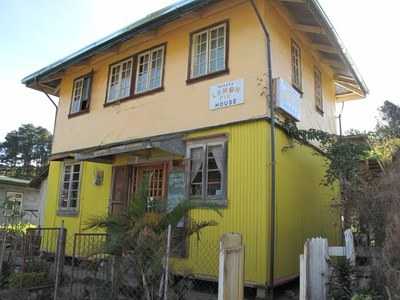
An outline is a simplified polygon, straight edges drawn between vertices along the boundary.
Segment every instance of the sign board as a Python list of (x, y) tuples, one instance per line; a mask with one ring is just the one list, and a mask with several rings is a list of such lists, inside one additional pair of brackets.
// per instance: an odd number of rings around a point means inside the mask
[(214, 85), (209, 88), (209, 110), (215, 110), (227, 107), (238, 105), (244, 103), (244, 79), (239, 79), (237, 80), (231, 81), (220, 84)]
[(185, 199), (185, 174), (183, 170), (177, 170), (169, 173), (168, 180), (168, 210), (171, 210), (175, 208), (179, 203)]
[(282, 111), (289, 116), (297, 121), (300, 121), (301, 115), (300, 106), (301, 108), (301, 95), (297, 90), (293, 88), (291, 84), (280, 78), (276, 78), (278, 79), (274, 79), (274, 96), (276, 107)]

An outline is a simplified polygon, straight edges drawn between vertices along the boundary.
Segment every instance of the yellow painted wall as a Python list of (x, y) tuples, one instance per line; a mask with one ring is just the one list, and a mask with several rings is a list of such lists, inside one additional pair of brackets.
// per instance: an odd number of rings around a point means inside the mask
[[(62, 216), (57, 214), (59, 202), (61, 176), (62, 166), (62, 162), (51, 162), (50, 166), (49, 175), (48, 189), (46, 201), (45, 224), (46, 227), (60, 227), (62, 220), (67, 231), (67, 255), (72, 255), (73, 243), (74, 234), (83, 232), (90, 218), (98, 216), (103, 216), (108, 210), (109, 197), (111, 182), (111, 166), (103, 164), (83, 163), (80, 191), (79, 208), (79, 214), (75, 216)], [(104, 170), (104, 178), (103, 185), (97, 186), (93, 184), (96, 170)]]
[[(60, 91), (60, 100), (53, 145), (53, 154), (137, 138), (141, 138), (160, 134), (224, 124), (228, 122), (249, 119), (268, 114), (265, 97), (261, 95), (262, 88), (256, 83), (266, 72), (266, 54), (264, 37), (249, 1), (235, 0), (227, 0), (167, 25), (155, 32), (144, 34), (126, 42), (112, 52), (96, 56), (84, 65), (71, 67), (65, 72)], [(295, 33), (291, 26), (281, 15), (273, 4), (275, 0), (258, 0), (257, 4), (261, 12), (265, 11), (265, 18), (271, 33), (274, 77), (281, 77), (291, 81), (290, 60), (290, 39), (295, 38), (302, 48), (303, 58), (303, 75), (304, 95), (302, 101), (302, 118), (300, 126), (323, 129), (331, 132), (335, 132), (334, 105), (334, 88), (331, 73), (321, 65), (324, 87), (325, 115), (322, 116), (315, 111), (314, 95), (313, 66), (319, 64), (306, 40)], [(146, 49), (167, 41), (164, 87), (165, 91), (110, 106), (102, 107), (105, 101), (108, 70), (110, 64)], [(227, 18), (230, 22), (229, 47), (229, 74), (188, 85), (186, 85), (189, 50), (189, 33)], [(235, 79), (245, 79), (245, 104), (214, 111), (208, 109), (209, 86)], [(73, 79), (94, 70), (90, 109), (90, 113), (68, 119)]]
[[(321, 62), (317, 54), (313, 49), (309, 41), (305, 36), (294, 29), (295, 24), (282, 7), (278, 0), (271, 0), (266, 1), (265, 12), (265, 18), (268, 28), (270, 28), (273, 61), (272, 63), (273, 77), (280, 77), (291, 83), (291, 40), (294, 39), (301, 49), (302, 64), (303, 94), (301, 105), (301, 113), (302, 117), (298, 127), (303, 128), (310, 128), (321, 129), (331, 133), (336, 133), (336, 117), (335, 88), (333, 74), (329, 67)], [(316, 111), (314, 93), (314, 69), (315, 65), (321, 72), (323, 89), (324, 115)]]
[[(269, 135), (269, 122), (262, 120), (231, 125), (209, 130), (198, 131), (189, 135), (188, 138), (203, 137), (222, 133), (228, 135), (228, 148), (227, 207), (220, 210), (222, 217), (208, 209), (196, 209), (191, 212), (191, 217), (197, 221), (216, 220), (219, 226), (207, 228), (202, 232), (199, 242), (196, 236), (191, 237), (189, 244), (189, 257), (185, 259), (174, 259), (174, 269), (209, 277), (216, 277), (218, 269), (218, 242), (221, 235), (227, 232), (241, 232), (246, 247), (245, 256), (245, 279), (248, 284), (263, 285), (266, 280), (267, 265), (266, 260), (268, 253), (266, 249), (269, 239), (270, 202)], [(334, 192), (320, 184), (324, 174), (325, 162), (321, 156), (317, 156), (311, 147), (297, 145), (282, 152), (290, 142), (282, 131), (277, 129), (277, 230), (278, 236), (276, 270), (276, 278), (281, 279), (298, 274), (298, 256), (302, 252), (305, 239), (316, 236), (326, 236), (332, 244), (336, 244), (338, 228), (333, 226), (334, 218), (330, 214), (329, 204)], [(53, 162), (50, 168), (49, 186), (46, 215), (46, 226), (59, 226), (63, 219), (68, 231), (68, 244), (72, 246), (72, 235), (76, 232), (82, 232), (89, 217), (106, 214), (110, 189), (111, 165), (84, 163), (80, 199), (80, 214), (76, 217), (58, 217), (56, 213), (58, 202), (60, 170), (61, 163)], [(105, 171), (105, 182), (100, 188), (93, 185), (93, 175), (96, 167)], [(115, 160), (116, 164), (127, 163), (126, 157), (122, 156)]]

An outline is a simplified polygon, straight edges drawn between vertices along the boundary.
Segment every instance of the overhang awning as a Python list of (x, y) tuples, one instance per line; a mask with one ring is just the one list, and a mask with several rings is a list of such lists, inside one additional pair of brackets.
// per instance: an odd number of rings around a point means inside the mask
[(152, 150), (158, 150), (168, 155), (183, 157), (186, 155), (186, 146), (182, 138), (182, 135), (174, 135), (172, 136), (166, 136), (154, 138), (133, 142), (127, 142), (112, 146), (103, 146), (80, 152), (76, 152), (74, 155), (76, 160), (83, 161), (91, 161), (107, 163), (112, 163), (114, 156), (121, 154), (130, 154), (136, 156), (148, 157)]

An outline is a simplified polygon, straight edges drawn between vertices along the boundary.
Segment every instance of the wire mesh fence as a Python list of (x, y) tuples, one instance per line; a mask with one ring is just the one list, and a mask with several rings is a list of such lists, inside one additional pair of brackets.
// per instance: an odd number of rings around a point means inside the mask
[(144, 240), (136, 244), (137, 248), (119, 255), (110, 255), (108, 247), (114, 241), (104, 233), (79, 233), (68, 236), (65, 228), (53, 228), (30, 228), (23, 230), (0, 230), (0, 299), (57, 299), (62, 300), (95, 299), (125, 299), (150, 300), (173, 299), (208, 300), (217, 299), (218, 287), (218, 241), (192, 238), (177, 238), (176, 234), (162, 235), (158, 238), (141, 236)]
[(6, 227), (1, 230), (0, 235), (0, 259), (1, 263), (0, 276), (0, 299), (51, 299), (56, 290), (57, 282), (60, 278), (63, 257), (61, 256), (63, 247), (61, 237), (63, 236), (61, 228), (30, 228), (22, 230), (16, 227)]

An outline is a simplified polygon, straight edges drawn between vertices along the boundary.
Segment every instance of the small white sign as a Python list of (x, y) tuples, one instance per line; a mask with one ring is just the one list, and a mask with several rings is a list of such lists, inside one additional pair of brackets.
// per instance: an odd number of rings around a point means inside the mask
[(276, 78), (278, 79), (274, 79), (274, 95), (275, 99), (276, 107), (280, 109), (288, 115), (293, 118), (297, 121), (299, 121), (301, 117), (301, 113), (300, 109), (301, 105), (301, 97), (300, 93), (296, 90), (286, 81), (280, 78)]
[(209, 110), (215, 110), (244, 103), (244, 80), (242, 79), (227, 82), (220, 84), (215, 85), (210, 87), (209, 92)]

